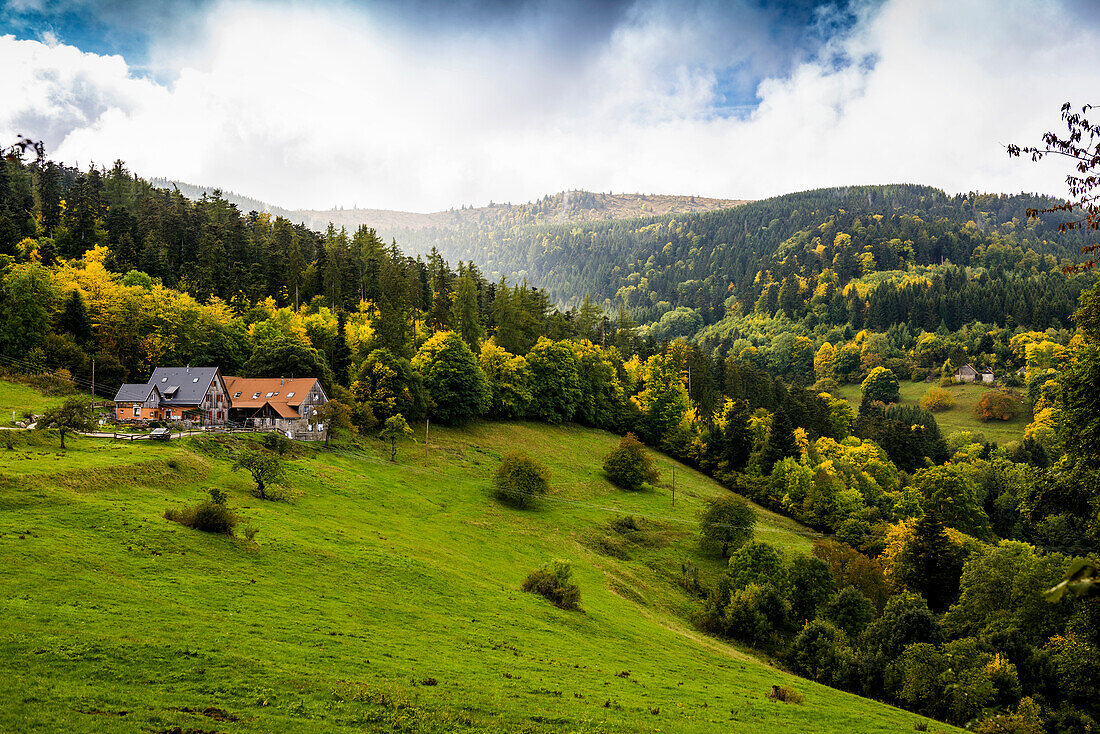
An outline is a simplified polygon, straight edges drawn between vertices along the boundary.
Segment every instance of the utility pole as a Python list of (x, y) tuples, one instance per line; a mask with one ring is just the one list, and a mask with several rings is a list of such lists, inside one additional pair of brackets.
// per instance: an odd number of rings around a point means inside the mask
[(93, 357), (92, 361), (91, 380), (91, 391), (93, 399), (94, 400), (96, 396), (95, 389), (95, 360)]
[(675, 469), (675, 465), (673, 465), (672, 470), (672, 507), (676, 506), (675, 505), (676, 492)]

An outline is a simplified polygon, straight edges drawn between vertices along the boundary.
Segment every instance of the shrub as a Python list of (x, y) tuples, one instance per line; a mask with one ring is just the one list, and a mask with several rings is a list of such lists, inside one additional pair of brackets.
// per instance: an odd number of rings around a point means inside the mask
[(210, 490), (211, 499), (200, 503), (193, 507), (187, 507), (180, 509), (169, 509), (165, 511), (164, 516), (167, 520), (205, 532), (232, 535), (237, 521), (235, 513), (227, 506), (225, 493), (216, 488)]
[(984, 422), (995, 420), (1007, 421), (1016, 416), (1017, 402), (1015, 398), (1006, 392), (996, 391), (983, 396), (975, 407), (975, 414), (978, 419)]
[(579, 609), (580, 594), (579, 589), (571, 580), (571, 567), (568, 562), (561, 560), (555, 560), (528, 574), (521, 587), (524, 592), (537, 593), (560, 608), (570, 610)]
[(900, 388), (897, 378), (892, 371), (883, 367), (875, 367), (868, 375), (861, 385), (861, 393), (864, 400), (873, 401), (880, 401), (886, 403), (896, 403), (900, 398)]
[(264, 433), (259, 439), (259, 443), (265, 448), (280, 456), (286, 456), (293, 453), (294, 449), (294, 445), (292, 441), (280, 433)]
[(635, 518), (631, 515), (621, 517), (617, 518), (610, 523), (611, 528), (618, 533), (623, 534), (638, 532), (640, 529)]
[(922, 407), (933, 412), (937, 412), (949, 409), (954, 406), (954, 399), (949, 390), (939, 387), (932, 387), (927, 390), (921, 399), (920, 403)]
[(622, 488), (633, 491), (640, 490), (643, 484), (656, 482), (659, 477), (659, 473), (645, 447), (631, 432), (621, 439), (620, 443), (605, 459), (603, 465), (604, 471), (609, 481)]
[(547, 468), (521, 451), (513, 451), (505, 454), (494, 475), (494, 496), (503, 503), (520, 508), (528, 507), (540, 496), (547, 494), (549, 490), (549, 472)]
[(781, 686), (773, 685), (771, 690), (766, 696), (771, 700), (799, 704), (803, 703), (804, 699), (803, 695), (793, 688), (786, 686)]
[(911, 382), (922, 382), (926, 380), (929, 372), (926, 368), (917, 367), (912, 369), (910, 376)]

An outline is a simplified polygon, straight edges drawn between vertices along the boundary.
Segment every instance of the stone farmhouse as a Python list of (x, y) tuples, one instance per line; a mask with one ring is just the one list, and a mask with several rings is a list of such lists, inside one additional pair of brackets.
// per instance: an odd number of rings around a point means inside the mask
[(980, 371), (968, 363), (961, 366), (955, 373), (955, 382), (970, 383), (977, 381), (985, 383), (994, 383), (994, 373), (992, 369), (986, 368)]
[(317, 378), (247, 378), (230, 376), (226, 378), (226, 384), (231, 403), (230, 418), (234, 423), (246, 423), (258, 428), (272, 428), (284, 431), (311, 431), (315, 428), (310, 422), (314, 409), (329, 400)]

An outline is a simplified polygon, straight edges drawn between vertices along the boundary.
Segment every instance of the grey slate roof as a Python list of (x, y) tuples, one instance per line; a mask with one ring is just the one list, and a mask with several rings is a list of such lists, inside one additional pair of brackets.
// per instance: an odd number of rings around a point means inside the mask
[[(149, 382), (158, 388), (162, 396), (160, 405), (169, 407), (176, 405), (199, 405), (217, 374), (217, 367), (159, 367), (154, 370)], [(171, 388), (177, 388), (173, 393)]]
[(149, 398), (151, 393), (157, 390), (157, 396), (159, 400), (159, 389), (153, 384), (146, 383), (144, 384), (123, 384), (114, 398), (114, 402), (138, 402), (145, 403)]

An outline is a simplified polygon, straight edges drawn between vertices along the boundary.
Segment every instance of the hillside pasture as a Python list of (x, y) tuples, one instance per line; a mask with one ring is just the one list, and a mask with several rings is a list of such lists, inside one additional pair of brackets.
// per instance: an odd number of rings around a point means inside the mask
[[(0, 611), (8, 622), (0, 638), (0, 729), (24, 731), (153, 731), (288, 732), (390, 730), (417, 732), (456, 731), (705, 732), (753, 727), (766, 731), (910, 731), (920, 717), (784, 674), (742, 649), (697, 633), (687, 619), (698, 604), (676, 581), (683, 563), (697, 566), (703, 579), (714, 578), (722, 563), (698, 552), (696, 518), (704, 500), (727, 490), (662, 456), (660, 486), (631, 494), (615, 489), (601, 476), (600, 462), (617, 440), (603, 431), (500, 422), (456, 430), (431, 429), (430, 444), (405, 442), (394, 464), (380, 441), (330, 452), (309, 445), (290, 465), (289, 482), (301, 495), (292, 503), (255, 500), (245, 475), (231, 471), (224, 455), (243, 439), (191, 439), (162, 445), (80, 439), (60, 461), (19, 459), (33, 444), (0, 455)], [(490, 499), (490, 476), (501, 454), (520, 445), (552, 471), (552, 493), (533, 511), (511, 510)], [(256, 541), (205, 534), (164, 520), (164, 510), (198, 502), (214, 486), (226, 489), (244, 527), (257, 528)], [(580, 611), (565, 612), (518, 588), (527, 573), (555, 557), (571, 562), (581, 593)], [(791, 521), (762, 511), (756, 538), (777, 544), (787, 554), (807, 552), (810, 533)], [(768, 700), (772, 684), (793, 686), (806, 696), (802, 706)], [(639, 530), (623, 535), (610, 521), (632, 514)], [(672, 466), (676, 467), (676, 505), (671, 504)]]
[[(954, 407), (934, 414), (945, 438), (952, 433), (966, 430), (984, 435), (986, 439), (1002, 445), (1023, 439), (1024, 430), (1032, 417), (1027, 403), (1021, 400), (1016, 417), (1009, 421), (997, 421), (981, 422), (975, 415), (975, 405), (991, 390), (1001, 389), (996, 386), (971, 383), (959, 383), (947, 388), (954, 400)], [(929, 388), (938, 386), (938, 382), (915, 382), (900, 380), (901, 404), (920, 405), (921, 398)], [(857, 411), (861, 400), (860, 384), (842, 385), (837, 396), (848, 400)]]

